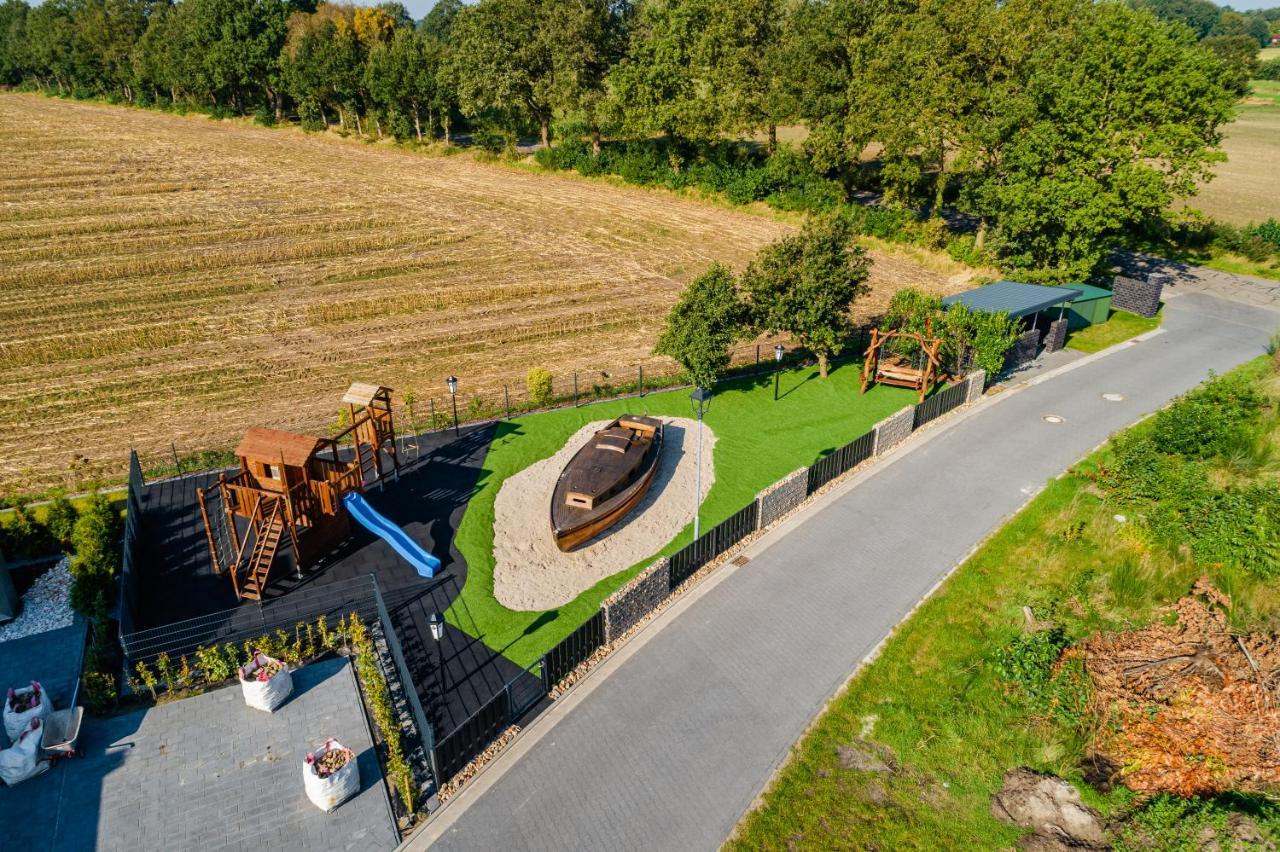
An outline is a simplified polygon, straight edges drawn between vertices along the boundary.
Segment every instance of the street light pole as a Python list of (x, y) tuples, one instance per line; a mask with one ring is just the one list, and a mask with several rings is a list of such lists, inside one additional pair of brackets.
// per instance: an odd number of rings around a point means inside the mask
[(710, 403), (712, 391), (702, 388), (696, 388), (690, 396), (698, 419), (698, 437), (696, 467), (695, 497), (694, 536), (695, 541), (700, 537), (701, 470), (702, 466), (703, 417)]
[(449, 392), (451, 396), (453, 413), (455, 437), (459, 437), (459, 422), (457, 408), (456, 397), (458, 386), (458, 378), (451, 374), (446, 381)]
[(775, 373), (775, 378), (774, 401), (776, 402), (779, 397), (779, 386), (781, 363), (785, 353), (785, 349), (781, 344), (777, 344), (774, 348), (775, 364), (776, 362)]

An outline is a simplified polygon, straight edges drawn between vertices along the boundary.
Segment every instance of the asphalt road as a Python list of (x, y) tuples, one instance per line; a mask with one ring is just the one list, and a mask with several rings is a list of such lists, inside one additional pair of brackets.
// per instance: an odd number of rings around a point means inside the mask
[[(448, 805), (409, 846), (445, 849), (709, 850), (718, 848), (804, 729), (861, 661), (937, 582), (1048, 481), (1121, 428), (1138, 420), (1206, 377), (1261, 354), (1280, 313), (1200, 293), (1170, 298), (1162, 333), (990, 402), (905, 453), (877, 464), (868, 478), (769, 540), (750, 562), (711, 585), (699, 599), (663, 616), (657, 631), (582, 697), (537, 722), (538, 739), (499, 758), (476, 787)], [(1105, 401), (1102, 393), (1123, 394), (1120, 402)], [(1056, 425), (1042, 419), (1051, 413), (1064, 419)]]

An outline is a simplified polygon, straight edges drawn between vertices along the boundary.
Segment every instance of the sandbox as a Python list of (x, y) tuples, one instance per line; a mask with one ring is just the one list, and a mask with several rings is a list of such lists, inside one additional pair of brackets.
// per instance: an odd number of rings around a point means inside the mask
[[(688, 418), (661, 418), (665, 424), (663, 453), (651, 487), (642, 502), (618, 524), (571, 553), (560, 552), (552, 537), (549, 519), (550, 499), (557, 480), (567, 462), (608, 420), (595, 421), (578, 430), (554, 456), (535, 463), (508, 478), (499, 490), (494, 507), (494, 596), (505, 608), (524, 611), (545, 611), (566, 604), (597, 583), (653, 555), (693, 521), (698, 422)], [(700, 500), (704, 500), (714, 481), (714, 433), (704, 423), (702, 441), (702, 475)]]

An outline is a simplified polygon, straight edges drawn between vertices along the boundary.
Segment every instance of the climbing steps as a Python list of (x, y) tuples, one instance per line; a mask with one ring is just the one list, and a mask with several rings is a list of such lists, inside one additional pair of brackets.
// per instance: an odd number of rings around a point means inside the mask
[(268, 576), (284, 531), (285, 521), (285, 514), (282, 508), (282, 500), (273, 497), (262, 509), (265, 520), (258, 526), (256, 539), (246, 567), (246, 578), (240, 589), (240, 597), (260, 601), (267, 583)]

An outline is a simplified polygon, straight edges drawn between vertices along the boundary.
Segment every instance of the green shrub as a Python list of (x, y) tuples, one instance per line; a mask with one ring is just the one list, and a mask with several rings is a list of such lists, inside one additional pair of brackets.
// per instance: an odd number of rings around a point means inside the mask
[(101, 617), (108, 605), (120, 559), (118, 517), (105, 497), (95, 493), (89, 498), (74, 525), (72, 536), (73, 556), (71, 560), (72, 587), (70, 597), (73, 608), (90, 618)]
[(82, 680), (82, 688), (80, 694), (89, 710), (98, 714), (110, 712), (116, 706), (118, 699), (118, 690), (114, 676), (108, 673), (97, 671), (85, 671)]
[(13, 501), (12, 512), (7, 521), (0, 522), (0, 548), (9, 558), (38, 557), (54, 554), (57, 550), (57, 544), (46, 525), (37, 520), (30, 511), (27, 500), (17, 497)]
[(276, 123), (276, 119), (274, 111), (265, 104), (261, 104), (255, 110), (253, 116), (254, 123), (266, 127), (273, 127)]
[(1072, 658), (1058, 662), (1069, 643), (1061, 628), (1056, 628), (1021, 634), (1008, 644), (997, 650), (992, 660), (993, 669), (1001, 679), (1038, 712), (1052, 714), (1068, 724), (1076, 725), (1088, 710), (1091, 687), (1081, 660)]
[(553, 393), (553, 377), (550, 371), (543, 368), (533, 368), (526, 374), (526, 388), (530, 399), (539, 406), (544, 406), (550, 403)]
[(1262, 407), (1264, 399), (1246, 375), (1238, 373), (1220, 377), (1211, 377), (1209, 381), (1184, 395), (1158, 414), (1154, 421), (1153, 438), (1162, 451), (1181, 454), (1191, 458), (1209, 458), (1219, 455), (1234, 441), (1238, 440), (1247, 423)]
[(59, 493), (52, 498), (47, 508), (45, 523), (50, 535), (57, 545), (65, 550), (70, 550), (75, 524), (78, 517), (78, 512), (73, 503), (63, 494)]
[(1261, 63), (1256, 74), (1256, 79), (1272, 81), (1280, 81), (1280, 58), (1274, 58)]

